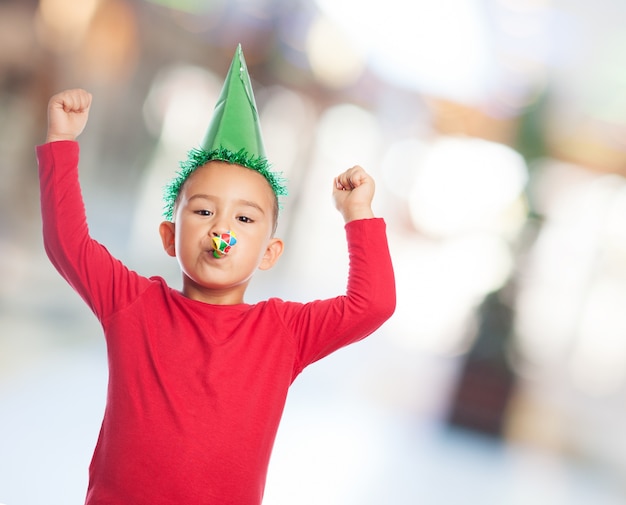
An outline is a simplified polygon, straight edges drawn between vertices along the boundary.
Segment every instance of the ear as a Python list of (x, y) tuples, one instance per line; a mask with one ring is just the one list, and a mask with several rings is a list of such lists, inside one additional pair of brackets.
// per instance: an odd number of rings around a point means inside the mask
[(284, 243), (281, 239), (277, 238), (271, 238), (268, 244), (260, 264), (258, 268), (261, 270), (268, 270), (272, 268), (282, 254), (284, 247)]
[(174, 257), (176, 256), (175, 243), (175, 223), (168, 221), (163, 221), (159, 227), (159, 231), (162, 241), (163, 247), (166, 253), (170, 256)]

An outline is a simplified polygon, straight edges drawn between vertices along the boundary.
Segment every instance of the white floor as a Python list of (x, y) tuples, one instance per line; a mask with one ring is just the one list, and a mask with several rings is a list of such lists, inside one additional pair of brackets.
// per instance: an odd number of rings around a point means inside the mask
[[(277, 441), (269, 474), (264, 505), (320, 504), (331, 505), (493, 504), (522, 505), (618, 505), (626, 502), (626, 496), (596, 469), (532, 449), (501, 444), (486, 438), (447, 429), (435, 420), (384, 403), (379, 396), (362, 385), (377, 380), (376, 371), (366, 377), (363, 362), (378, 347), (375, 342), (343, 351), (306, 371), (294, 384)], [(97, 343), (87, 346), (73, 346), (47, 355), (0, 384), (0, 503), (8, 505), (69, 505), (83, 503), (86, 484), (87, 468), (98, 431), (103, 405), (106, 375), (103, 347)], [(338, 383), (339, 369), (354, 371)]]

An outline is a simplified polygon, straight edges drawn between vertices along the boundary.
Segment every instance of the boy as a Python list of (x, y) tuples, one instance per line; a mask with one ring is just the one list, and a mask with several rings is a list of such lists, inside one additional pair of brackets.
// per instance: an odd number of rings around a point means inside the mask
[(244, 294), (255, 269), (270, 269), (283, 252), (283, 242), (274, 235), (280, 194), (284, 194), (281, 179), (267, 168), (254, 103), (243, 55), (238, 49), (202, 148), (194, 151), (168, 189), (164, 221), (159, 228), (165, 252), (178, 260), (182, 271), (182, 291), (173, 290), (159, 277), (146, 278), (126, 268), (89, 235), (78, 178), (78, 136), (86, 125), (92, 95), (82, 90), (68, 90), (50, 98), (47, 143), (37, 148), (41, 184), (44, 242), (49, 258), (61, 274), (85, 300), (103, 325), (108, 351), (109, 381), (105, 414), (91, 465), (87, 505), (195, 505), (259, 505), (262, 499), (270, 454), (290, 384), (307, 365), (373, 332), (394, 312), (395, 290), (383, 219), (375, 218), (371, 209), (375, 183), (361, 167), (353, 167), (335, 178), (333, 193), (336, 206), (344, 218), (350, 257), (350, 270), (346, 295), (304, 304), (274, 298), (252, 305), (244, 303)]

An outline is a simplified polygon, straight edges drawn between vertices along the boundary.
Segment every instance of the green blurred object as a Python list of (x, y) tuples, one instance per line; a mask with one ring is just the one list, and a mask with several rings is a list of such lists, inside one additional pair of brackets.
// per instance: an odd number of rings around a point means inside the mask
[(172, 9), (192, 14), (203, 13), (212, 10), (211, 3), (204, 0), (147, 0), (151, 3), (157, 4)]

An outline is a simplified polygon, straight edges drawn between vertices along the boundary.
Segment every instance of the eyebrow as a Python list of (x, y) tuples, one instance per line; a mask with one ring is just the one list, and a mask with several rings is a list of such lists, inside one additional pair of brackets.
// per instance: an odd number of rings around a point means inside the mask
[[(241, 205), (253, 208), (257, 210), (263, 214), (265, 214), (264, 209), (260, 205), (253, 201), (245, 199), (239, 199), (234, 203)], [(196, 199), (202, 199), (214, 202), (220, 198), (205, 194), (195, 194), (189, 197), (187, 201), (190, 202)]]

